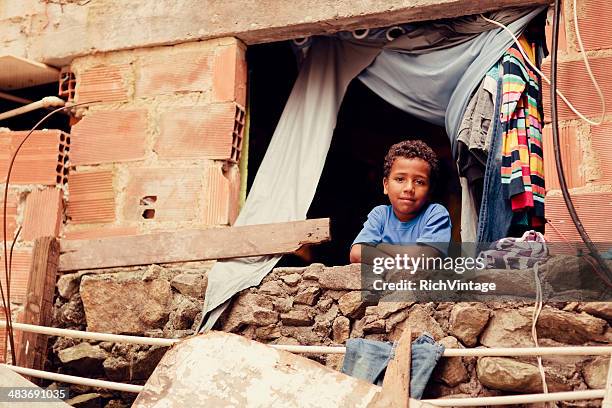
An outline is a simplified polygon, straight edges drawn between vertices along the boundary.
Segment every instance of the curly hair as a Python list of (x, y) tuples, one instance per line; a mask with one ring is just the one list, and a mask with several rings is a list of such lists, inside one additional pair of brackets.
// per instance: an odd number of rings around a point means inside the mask
[(384, 160), (384, 177), (388, 179), (394, 160), (398, 157), (402, 157), (407, 159), (418, 158), (427, 162), (430, 167), (430, 179), (432, 184), (436, 181), (439, 169), (439, 162), (436, 154), (427, 144), (420, 140), (405, 140), (391, 146)]

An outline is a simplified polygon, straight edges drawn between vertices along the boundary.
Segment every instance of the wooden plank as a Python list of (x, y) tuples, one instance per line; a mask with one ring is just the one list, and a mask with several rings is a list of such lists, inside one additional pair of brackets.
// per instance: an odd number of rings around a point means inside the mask
[(78, 270), (179, 262), (208, 260), (290, 253), (295, 251), (303, 245), (320, 243), (330, 240), (329, 218), (290, 222), (212, 229), (179, 231), (137, 236), (129, 236), (83, 240), (62, 241), (59, 270), (63, 272)]
[[(35, 241), (30, 272), (28, 279), (26, 302), (23, 315), (23, 323), (50, 327), (52, 316), (52, 310), (59, 256), (59, 244), (55, 237), (41, 237)], [(47, 353), (47, 336), (28, 332), (22, 334), (17, 360), (18, 365), (29, 368), (42, 369)]]

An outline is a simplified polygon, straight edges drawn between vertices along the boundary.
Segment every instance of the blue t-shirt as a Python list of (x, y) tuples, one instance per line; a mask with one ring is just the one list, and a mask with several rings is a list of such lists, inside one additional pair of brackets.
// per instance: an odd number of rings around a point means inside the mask
[(362, 230), (355, 239), (353, 244), (362, 244), (377, 245), (381, 243), (407, 245), (418, 243), (430, 245), (446, 254), (448, 250), (448, 244), (451, 239), (451, 222), (449, 214), (445, 207), (436, 203), (430, 203), (414, 218), (406, 222), (401, 222), (394, 213), (391, 205), (381, 205), (376, 207), (370, 212)]

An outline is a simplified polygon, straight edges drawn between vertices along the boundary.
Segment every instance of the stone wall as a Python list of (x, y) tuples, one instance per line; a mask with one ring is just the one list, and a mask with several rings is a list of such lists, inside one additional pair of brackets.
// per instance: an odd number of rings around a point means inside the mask
[[(427, 331), (447, 347), (532, 347), (531, 328), (533, 305), (526, 303), (416, 303), (412, 302), (369, 304), (361, 299), (359, 265), (326, 267), (320, 263), (301, 268), (276, 268), (259, 286), (241, 292), (220, 323), (221, 329), (272, 344), (341, 345), (350, 337), (392, 341), (398, 339), (407, 324), (415, 336)], [(85, 271), (60, 277), (54, 315), (54, 326), (178, 339), (192, 334), (199, 320), (209, 263), (190, 264), (100, 271)], [(442, 359), (426, 391), (426, 397), (499, 395), (511, 392), (541, 392), (540, 377), (535, 358), (467, 358), (455, 357)], [(56, 371), (124, 382), (143, 384), (165, 352), (164, 348), (60, 339), (50, 341), (49, 362)], [(608, 345), (612, 339), (612, 303), (560, 303), (544, 307), (537, 326), (540, 345), (545, 346), (584, 345)], [(607, 372), (608, 357), (555, 357), (543, 358), (549, 390), (559, 391), (603, 388)], [(342, 355), (315, 355), (310, 358), (335, 369), (341, 369)], [(122, 399), (120, 394), (80, 387), (75, 392), (100, 394), (97, 398), (105, 401)], [(590, 401), (578, 406), (596, 406), (598, 402)]]

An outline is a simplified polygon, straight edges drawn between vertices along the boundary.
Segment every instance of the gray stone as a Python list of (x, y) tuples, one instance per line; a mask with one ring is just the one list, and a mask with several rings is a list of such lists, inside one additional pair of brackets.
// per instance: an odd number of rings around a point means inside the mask
[(243, 293), (236, 299), (228, 316), (223, 326), (223, 331), (236, 331), (245, 325), (249, 324), (257, 326), (266, 326), (274, 324), (278, 321), (279, 313), (273, 310), (273, 303), (268, 296), (251, 293)]
[(347, 293), (339, 298), (338, 305), (342, 314), (355, 319), (359, 318), (363, 316), (368, 303), (362, 300), (362, 291), (353, 291)]
[(612, 302), (594, 302), (590, 303), (585, 303), (578, 307), (578, 311), (582, 311), (594, 316), (602, 318), (608, 320), (612, 320)]
[(172, 303), (172, 312), (170, 313), (167, 325), (170, 328), (177, 330), (186, 330), (191, 328), (198, 313), (202, 310), (202, 306), (192, 298), (181, 295), (176, 295)]
[(306, 280), (311, 280), (318, 281), (321, 273), (322, 273), (325, 268), (324, 264), (317, 263), (313, 263), (305, 269), (302, 275), (302, 278)]
[(108, 353), (98, 346), (93, 346), (87, 342), (83, 342), (71, 347), (62, 350), (58, 352), (58, 357), (62, 363), (67, 365), (74, 369), (80, 373), (90, 375), (90, 374), (102, 372), (102, 365), (104, 360), (108, 357)]
[(478, 337), (489, 321), (490, 311), (485, 305), (478, 303), (458, 303), (452, 309), (450, 317), (450, 332), (466, 345), (472, 347), (478, 343)]
[(62, 305), (59, 309), (57, 314), (57, 318), (62, 325), (71, 326), (77, 326), (86, 324), (86, 317), (83, 303), (81, 297), (80, 293), (76, 293), (72, 295), (69, 301)]
[(148, 379), (157, 366), (159, 362), (163, 357), (168, 349), (168, 347), (153, 346), (147, 350), (138, 352), (135, 356), (131, 371), (133, 377), (129, 380), (144, 380)]
[(205, 275), (194, 273), (183, 273), (174, 277), (171, 282), (171, 286), (184, 295), (202, 299), (205, 293), (207, 284), (207, 276)]
[(312, 313), (310, 313), (306, 310), (292, 310), (287, 313), (280, 314), (280, 318), (283, 324), (289, 326), (308, 326), (312, 324), (314, 320), (313, 319)]
[(172, 295), (171, 287), (168, 281), (161, 279), (146, 281), (140, 279), (140, 274), (128, 273), (119, 273), (115, 274), (104, 274), (93, 276), (89, 275), (82, 278), (80, 290), (87, 321), (88, 330), (110, 333), (118, 333), (141, 334), (147, 330), (163, 327), (167, 320), (169, 312), (168, 308)]
[(294, 302), (299, 304), (303, 304), (311, 306), (316, 303), (321, 292), (320, 288), (312, 286), (306, 288), (299, 292), (295, 297)]
[(122, 381), (129, 380), (130, 376), (130, 363), (122, 356), (112, 356), (103, 361), (103, 367), (107, 378), (112, 381)]
[(56, 285), (59, 293), (62, 297), (66, 299), (70, 299), (74, 294), (78, 292), (81, 278), (84, 274), (84, 272), (79, 272), (77, 273), (65, 274), (61, 276), (58, 280)]
[(600, 356), (585, 365), (583, 369), (583, 374), (586, 384), (592, 389), (605, 389), (608, 370), (610, 359), (608, 356)]
[(296, 286), (301, 280), (301, 275), (296, 273), (292, 273), (294, 274), (285, 275), (281, 276), (281, 280), (290, 286)]
[(328, 267), (319, 276), (319, 281), (321, 288), (325, 289), (346, 290), (361, 290), (361, 271), (360, 264), (350, 264), (352, 265)]
[(333, 340), (337, 343), (343, 343), (349, 338), (350, 332), (350, 323), (349, 319), (343, 316), (338, 316), (334, 321), (332, 325)]

